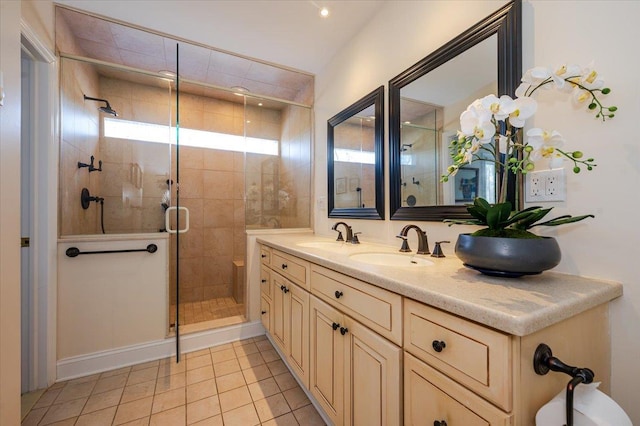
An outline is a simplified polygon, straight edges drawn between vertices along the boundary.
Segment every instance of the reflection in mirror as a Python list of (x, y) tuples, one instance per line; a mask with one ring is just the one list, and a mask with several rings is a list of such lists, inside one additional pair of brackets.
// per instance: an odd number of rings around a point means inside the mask
[(491, 162), (477, 162), (472, 166), (461, 169), (455, 177), (445, 184), (439, 181), (452, 161), (448, 149), (449, 143), (457, 135), (460, 114), (475, 100), (492, 93), (513, 95), (521, 76), (521, 0), (514, 0), (463, 33), (393, 79), (389, 83), (390, 118), (390, 203), (391, 219), (436, 220), (468, 217), (465, 206), (479, 195), (493, 203), (497, 192), (495, 164)]
[(383, 86), (374, 91), (335, 116), (328, 121), (328, 181), (329, 217), (346, 217), (383, 219), (384, 215), (383, 178), (382, 166), (383, 160)]
[(449, 143), (454, 138), (459, 127), (459, 115), (476, 99), (497, 92), (497, 34), (487, 39), (400, 89), (400, 113), (401, 142), (400, 151), (402, 207), (466, 204), (478, 195), (491, 202), (495, 201), (495, 165), (490, 162), (478, 162), (479, 166), (469, 167), (446, 184), (440, 183), (440, 178), (451, 161), (448, 150)]

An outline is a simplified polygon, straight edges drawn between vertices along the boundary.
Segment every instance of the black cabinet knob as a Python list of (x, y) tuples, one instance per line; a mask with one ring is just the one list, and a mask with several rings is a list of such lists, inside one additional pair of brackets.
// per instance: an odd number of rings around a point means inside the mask
[(339, 299), (342, 295), (343, 297), (343, 292), (339, 291), (335, 291), (335, 297)]
[(268, 281), (266, 279), (262, 279), (261, 281), (262, 283), (266, 283)]
[(267, 311), (263, 310), (261, 311), (262, 315), (263, 315), (267, 313)]
[(261, 258), (265, 258), (268, 256), (265, 254), (261, 254)]
[(340, 327), (340, 332), (343, 336), (348, 332), (348, 328), (342, 327)]
[(340, 324), (339, 323), (335, 323), (335, 321), (332, 325), (332, 327), (334, 331), (338, 329), (340, 326)]
[(437, 352), (441, 352), (446, 346), (446, 343), (443, 341), (434, 340), (432, 343), (432, 345), (433, 349)]
[(285, 294), (289, 292), (289, 290), (286, 286), (282, 286), (282, 290)]
[(447, 426), (447, 424), (445, 420), (437, 421), (438, 420), (434, 421), (434, 426)]
[(286, 264), (282, 264), (281, 266), (283, 270), (288, 268), (288, 265)]

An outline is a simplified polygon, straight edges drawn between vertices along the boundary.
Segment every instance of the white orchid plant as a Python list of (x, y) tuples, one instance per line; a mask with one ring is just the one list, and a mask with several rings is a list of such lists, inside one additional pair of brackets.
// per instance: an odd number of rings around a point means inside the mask
[(575, 65), (562, 65), (555, 71), (545, 67), (536, 67), (526, 71), (516, 92), (516, 97), (489, 95), (474, 101), (460, 116), (460, 128), (457, 138), (451, 142), (449, 148), (453, 163), (440, 180), (446, 182), (463, 167), (476, 161), (493, 161), (501, 176), (497, 204), (491, 205), (485, 200), (479, 199), (467, 208), (474, 220), (452, 220), (446, 222), (484, 225), (497, 232), (489, 234), (502, 235), (505, 229), (524, 231), (532, 226), (545, 225), (550, 226), (579, 221), (592, 215), (574, 217), (566, 216), (541, 223), (535, 223), (551, 210), (538, 207), (531, 207), (519, 212), (512, 211), (511, 204), (506, 200), (508, 172), (513, 173), (518, 180), (525, 174), (536, 169), (536, 163), (548, 159), (550, 167), (559, 167), (564, 160), (573, 161), (573, 173), (579, 173), (583, 167), (590, 171), (596, 166), (593, 158), (584, 158), (582, 151), (570, 151), (563, 149), (564, 140), (560, 132), (537, 128), (528, 129), (525, 139), (523, 129), (527, 120), (537, 112), (537, 102), (533, 97), (539, 89), (554, 89), (570, 92), (575, 103), (587, 105), (588, 110), (596, 112), (596, 118), (605, 121), (614, 117), (617, 107), (603, 105), (598, 96), (607, 94), (612, 91), (604, 86), (604, 82), (591, 64), (584, 69)]

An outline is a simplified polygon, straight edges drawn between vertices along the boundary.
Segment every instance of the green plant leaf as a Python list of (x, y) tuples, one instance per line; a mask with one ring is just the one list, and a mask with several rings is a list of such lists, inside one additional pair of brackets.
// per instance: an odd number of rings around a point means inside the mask
[(484, 220), (470, 219), (445, 219), (443, 222), (448, 224), (448, 226), (457, 225), (481, 225), (486, 226), (486, 222)]
[(483, 211), (483, 210), (475, 206), (469, 206), (468, 205), (467, 210), (471, 215), (472, 216), (483, 224), (486, 225), (486, 210)]
[(571, 223), (577, 222), (583, 220), (587, 218), (594, 218), (594, 215), (588, 214), (589, 215), (574, 216), (566, 215), (555, 218), (548, 221), (536, 224), (530, 227), (537, 226), (556, 226)]
[(474, 200), (474, 204), (473, 204), (478, 210), (486, 215), (487, 211), (491, 208), (491, 205), (484, 199), (480, 197), (476, 197)]
[(511, 215), (511, 207), (512, 207), (510, 202), (506, 202), (504, 203), (499, 203), (489, 207), (487, 211), (487, 224), (490, 229), (501, 229), (507, 227), (506, 223)]
[(534, 223), (538, 221), (548, 214), (553, 208), (543, 209), (538, 208), (535, 210), (528, 213), (530, 214), (521, 216), (518, 220), (514, 222), (513, 226), (515, 229), (526, 230), (532, 227)]

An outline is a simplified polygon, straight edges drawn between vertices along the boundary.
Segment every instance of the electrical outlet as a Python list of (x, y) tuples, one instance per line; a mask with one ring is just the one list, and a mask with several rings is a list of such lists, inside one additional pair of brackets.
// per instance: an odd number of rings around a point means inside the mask
[(543, 179), (533, 173), (527, 174), (528, 180), (528, 195), (532, 198), (537, 198), (545, 194), (545, 183)]
[(566, 195), (564, 169), (561, 168), (532, 172), (527, 173), (527, 188), (525, 200), (528, 202), (533, 202), (566, 201)]

